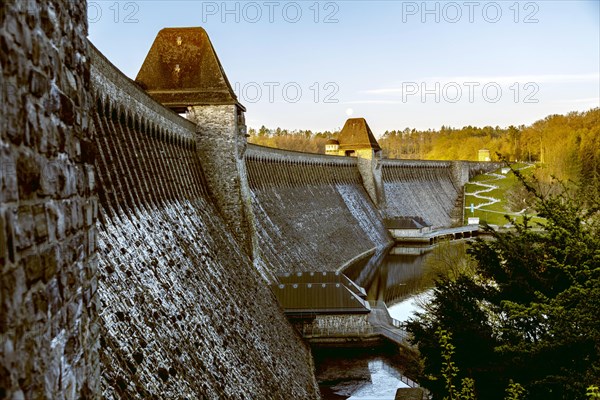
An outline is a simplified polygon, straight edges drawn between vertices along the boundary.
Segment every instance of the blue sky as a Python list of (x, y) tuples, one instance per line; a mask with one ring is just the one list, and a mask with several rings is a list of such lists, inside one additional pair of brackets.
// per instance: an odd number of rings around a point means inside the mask
[(257, 128), (262, 125), (292, 129), (332, 130), (341, 127), (348, 116), (366, 118), (378, 137), (386, 130), (410, 128), (426, 129), (447, 126), (483, 125), (501, 126), (528, 124), (549, 114), (581, 111), (600, 106), (600, 1), (320, 1), (112, 1), (88, 1), (89, 38), (109, 59), (129, 77), (135, 77), (158, 31), (164, 27), (201, 26), (206, 29), (228, 76), (247, 112), (247, 125)]

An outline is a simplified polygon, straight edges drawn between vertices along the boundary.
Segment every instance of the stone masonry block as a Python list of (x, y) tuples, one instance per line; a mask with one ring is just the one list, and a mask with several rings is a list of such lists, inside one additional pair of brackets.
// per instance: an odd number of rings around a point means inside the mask
[(45, 207), (41, 203), (37, 205), (33, 206), (33, 215), (35, 230), (35, 240), (37, 243), (41, 243), (45, 241), (48, 236), (47, 221)]
[[(5, 217), (0, 207), (0, 265), (5, 266), (8, 262), (8, 258), (7, 239)], [(2, 301), (0, 296), (0, 306)]]
[(37, 254), (33, 254), (25, 258), (24, 262), (27, 280), (28, 285), (31, 285), (44, 277), (44, 273), (40, 256)]
[(0, 202), (10, 202), (18, 199), (17, 173), (16, 171), (17, 165), (15, 159), (12, 154), (9, 153), (7, 149), (2, 149), (0, 154), (1, 158), (0, 165)]
[(42, 267), (44, 271), (44, 281), (46, 282), (53, 278), (56, 275), (58, 267), (58, 258), (60, 255), (58, 246), (53, 246), (41, 254), (41, 259)]
[(65, 238), (65, 219), (63, 211), (59, 204), (55, 202), (51, 202), (46, 204), (46, 208), (47, 222), (49, 241), (51, 242)]
[(38, 190), (40, 183), (41, 171), (41, 167), (36, 158), (35, 154), (30, 151), (21, 151), (17, 159), (16, 171), (20, 198), (26, 199), (27, 198), (31, 198), (34, 193)]
[(23, 206), (19, 208), (17, 214), (17, 222), (18, 222), (15, 226), (15, 233), (16, 245), (17, 249), (22, 250), (28, 248), (32, 245), (34, 241), (34, 237), (35, 227), (32, 210), (30, 206)]

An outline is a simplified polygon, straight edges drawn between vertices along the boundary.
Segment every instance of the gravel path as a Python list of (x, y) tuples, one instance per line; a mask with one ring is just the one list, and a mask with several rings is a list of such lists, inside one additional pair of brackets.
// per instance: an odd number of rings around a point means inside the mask
[[(488, 193), (498, 188), (498, 186), (491, 183), (502, 179), (506, 179), (505, 175), (494, 173), (486, 173), (485, 176), (489, 176), (491, 178), (484, 181), (478, 182), (469, 182), (470, 184), (482, 187), (482, 189), (471, 192), (465, 192), (465, 196), (470, 195), (480, 199), (486, 200), (486, 202), (474, 205), (473, 209), (480, 209), (492, 205), (501, 201), (501, 200), (493, 197), (481, 195), (484, 193)], [(522, 215), (525, 209), (515, 213), (490, 210), (485, 210), (486, 212), (490, 212), (511, 215)], [(517, 170), (522, 170), (534, 166), (530, 164), (520, 168)], [(471, 209), (471, 206), (465, 206), (465, 209)]]

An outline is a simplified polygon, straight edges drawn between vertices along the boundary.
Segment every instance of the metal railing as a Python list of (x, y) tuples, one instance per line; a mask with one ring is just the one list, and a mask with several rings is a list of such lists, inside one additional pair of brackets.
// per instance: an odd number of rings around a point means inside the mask
[[(384, 311), (385, 321), (390, 327), (380, 326), (380, 329), (385, 330), (400, 339), (402, 343), (408, 344), (409, 335), (407, 331), (403, 328), (404, 323), (390, 316), (389, 310), (386, 305), (383, 301), (369, 301), (369, 304), (374, 308)], [(390, 328), (394, 327), (395, 329)]]
[(330, 325), (322, 327), (311, 325), (303, 325), (302, 334), (305, 338), (339, 336), (355, 336), (370, 335), (376, 333), (371, 325), (351, 326), (332, 326)]

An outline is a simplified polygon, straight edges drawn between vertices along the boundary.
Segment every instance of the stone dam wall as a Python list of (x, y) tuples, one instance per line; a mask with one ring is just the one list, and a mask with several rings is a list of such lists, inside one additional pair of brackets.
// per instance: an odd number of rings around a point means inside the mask
[(287, 321), (271, 293), (209, 199), (196, 147), (194, 124), (159, 106), (96, 51), (92, 51), (91, 77), (96, 101), (95, 123), (96, 167), (101, 208), (99, 230), (99, 276), (98, 299), (101, 311), (100, 354), (102, 365), (102, 395), (106, 398), (318, 398), (318, 390), (313, 376), (310, 352)]
[(354, 158), (316, 155), (273, 149), (249, 144), (245, 160), (251, 194), (255, 228), (261, 256), (265, 261), (269, 270), (274, 273), (335, 270), (359, 256), (387, 246), (391, 241), (378, 212), (364, 188)]
[[(382, 161), (386, 206), (379, 210), (366, 192), (356, 159), (289, 152), (244, 144), (221, 147), (241, 152), (224, 156), (232, 167), (225, 171), (208, 155), (224, 129), (238, 140), (237, 122), (221, 130), (207, 111), (199, 109), (193, 124), (155, 102), (87, 42), (86, 3), (63, 0), (8, 0), (0, 7), (0, 126), (0, 311), (0, 398), (96, 399), (101, 398), (318, 399), (310, 352), (285, 317), (267, 285), (280, 272), (337, 269), (361, 257), (381, 257), (390, 240), (380, 217), (424, 213), (430, 220), (446, 221), (448, 204), (474, 169), (465, 163), (426, 171), (417, 161), (410, 172), (395, 166), (403, 162)], [(246, 196), (238, 202), (215, 190), (220, 173), (227, 179), (233, 170), (240, 175), (231, 187)], [(417, 207), (418, 201), (432, 195), (431, 207), (442, 207), (442, 212)], [(232, 210), (244, 210), (240, 226), (232, 226)]]
[(43, 0), (12, 1), (0, 4), (0, 395), (0, 399), (70, 399), (99, 397), (99, 391), (98, 322), (100, 315), (97, 298), (96, 216), (98, 209), (92, 161), (88, 152), (92, 137), (90, 116), (89, 67), (87, 60), (87, 41), (86, 2), (51, 2)]
[(382, 160), (382, 174), (386, 203), (383, 213), (386, 218), (395, 218), (405, 216), (419, 216), (429, 225), (436, 227), (447, 226), (451, 225), (455, 208), (462, 207), (462, 202), (458, 205), (459, 198), (462, 193), (462, 185), (455, 181), (453, 174), (453, 167), (451, 162), (433, 161), (421, 161), (417, 162), (400, 160)]

